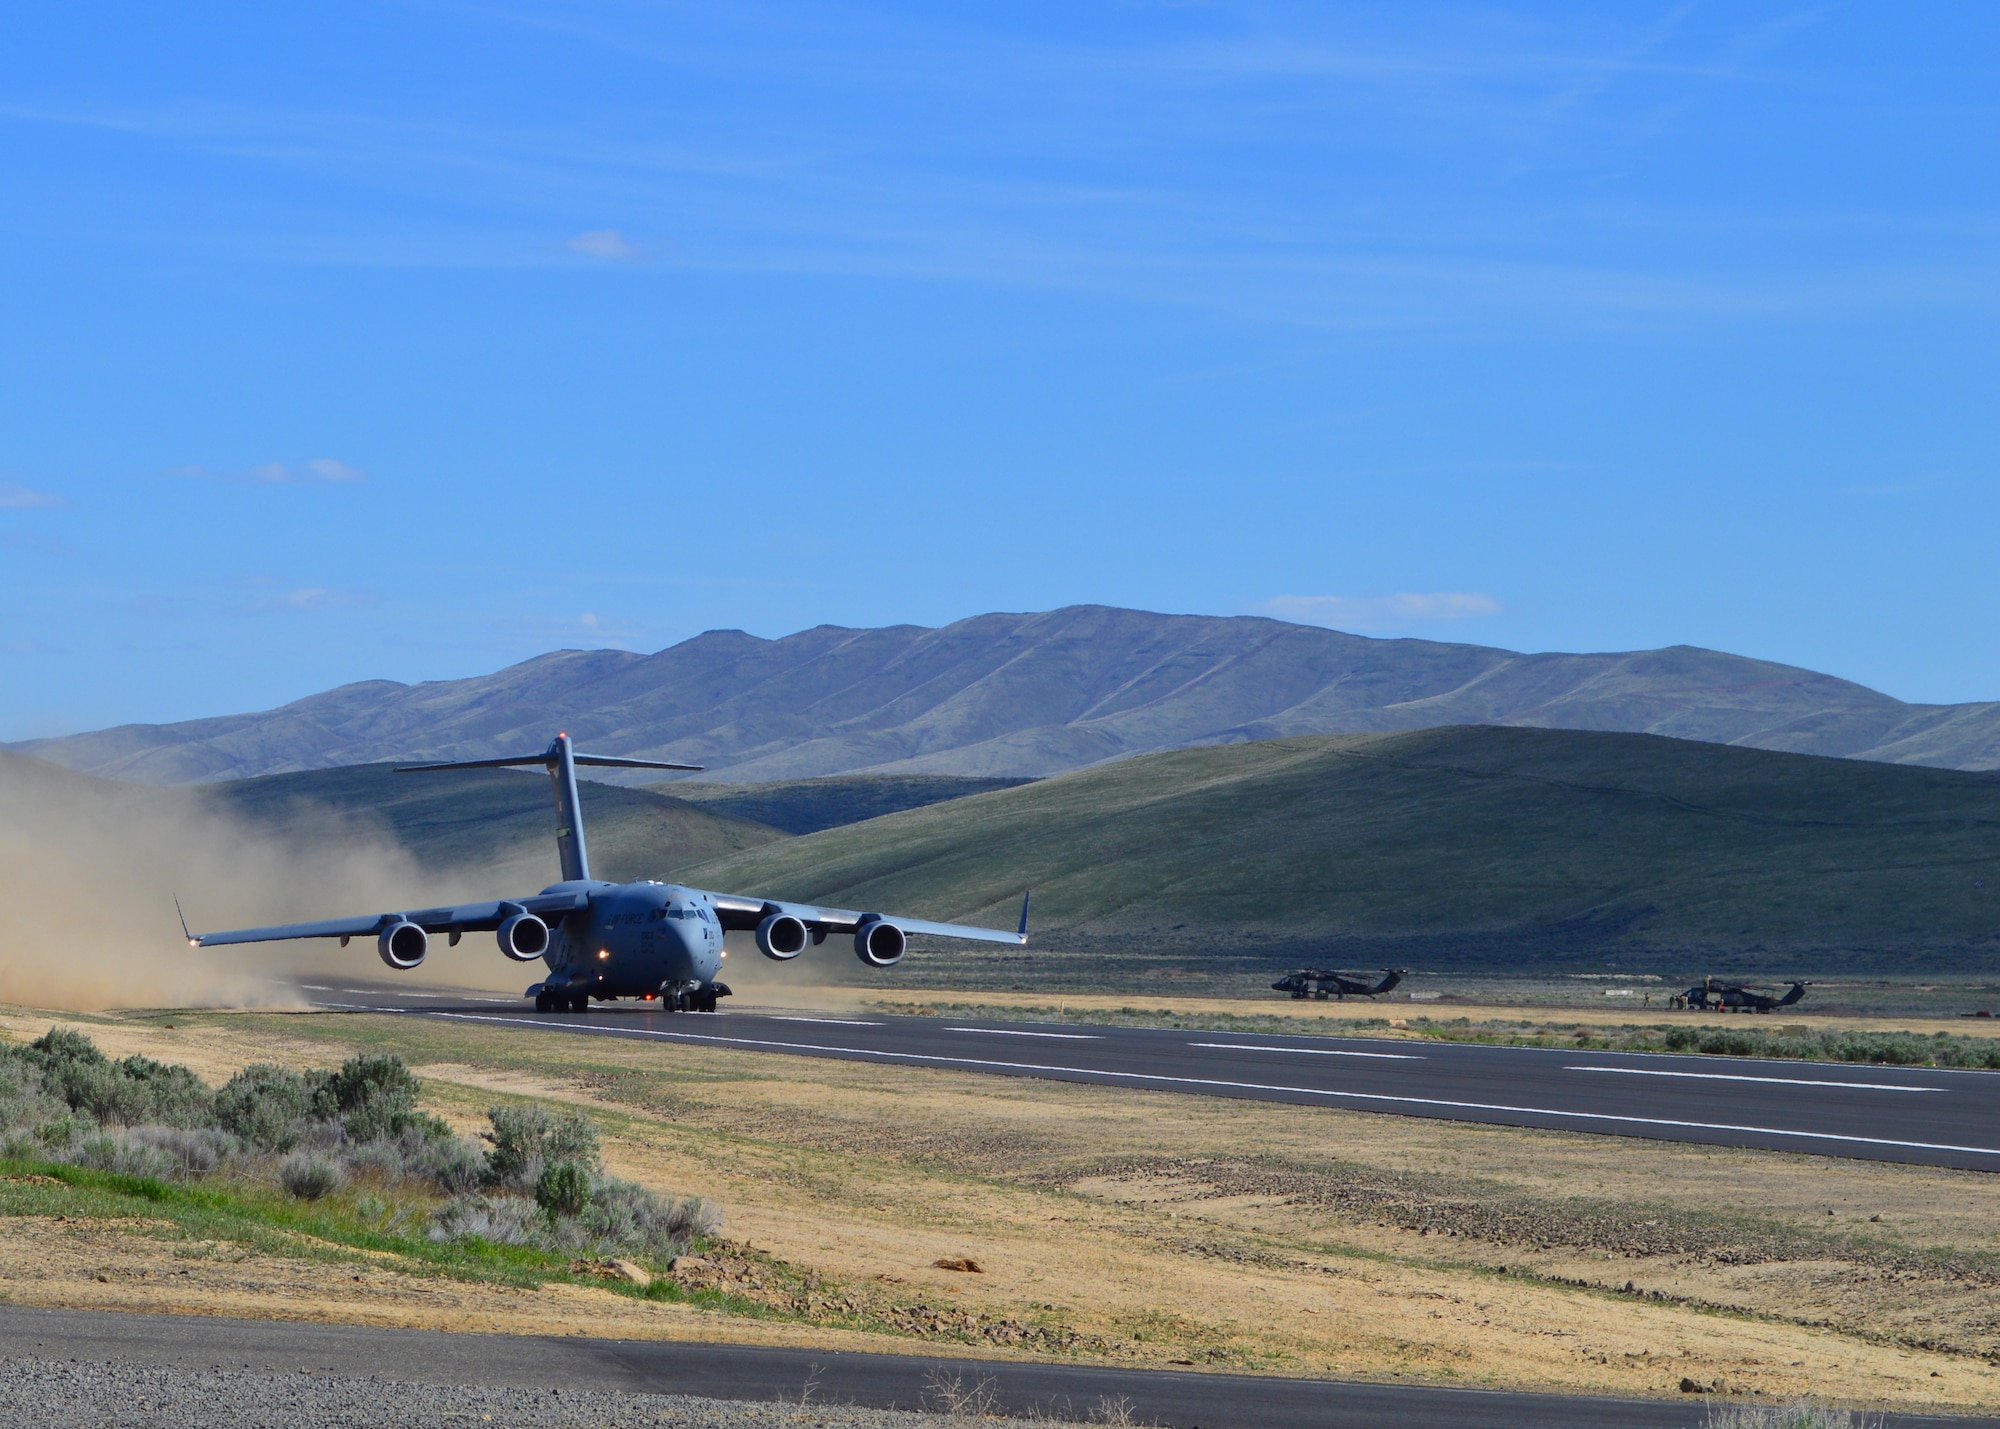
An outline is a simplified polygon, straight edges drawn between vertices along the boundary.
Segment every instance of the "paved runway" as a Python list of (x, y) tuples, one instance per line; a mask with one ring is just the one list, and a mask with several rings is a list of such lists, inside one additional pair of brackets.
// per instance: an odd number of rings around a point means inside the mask
[[(1700, 1399), (1647, 1401), (1022, 1362), (853, 1353), (721, 1344), (445, 1333), (355, 1326), (39, 1309), (0, 1304), (0, 1356), (296, 1373), (378, 1376), (392, 1382), (569, 1388), (797, 1403), (810, 1379), (816, 1402), (922, 1410), (934, 1373), (958, 1374), (968, 1386), (990, 1376), (1001, 1409), (1016, 1416), (1053, 1411), (1082, 1420), (1104, 1399), (1128, 1399), (1135, 1423), (1203, 1429), (1649, 1429), (1694, 1429), (1708, 1418)], [(1997, 1421), (1894, 1416), (1887, 1423), (1902, 1428), (1991, 1425)]]
[(368, 981), (321, 978), (300, 985), (304, 997), (330, 1010), (388, 1012), (511, 1029), (530, 1036), (612, 1037), (1040, 1078), (1406, 1115), (2000, 1171), (2000, 1073), (1309, 1036), (1275, 1036), (1073, 1024), (733, 1010), (710, 1015), (670, 1013), (640, 1002), (599, 1005), (586, 1014), (536, 1014), (524, 1000), (429, 990)]

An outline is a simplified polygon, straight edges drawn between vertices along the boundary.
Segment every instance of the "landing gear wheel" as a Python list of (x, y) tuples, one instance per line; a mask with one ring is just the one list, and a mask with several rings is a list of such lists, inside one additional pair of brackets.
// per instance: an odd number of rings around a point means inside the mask
[(705, 1013), (715, 1013), (717, 1009), (717, 996), (711, 991), (705, 991), (697, 996), (695, 1006), (696, 1010)]
[(548, 1013), (554, 1010), (556, 1001), (554, 995), (546, 991), (536, 993), (535, 1002), (535, 1008), (538, 1013)]
[(586, 1013), (590, 1010), (589, 1005), (589, 998), (587, 993), (573, 995), (569, 1000), (568, 1010), (573, 1013)]

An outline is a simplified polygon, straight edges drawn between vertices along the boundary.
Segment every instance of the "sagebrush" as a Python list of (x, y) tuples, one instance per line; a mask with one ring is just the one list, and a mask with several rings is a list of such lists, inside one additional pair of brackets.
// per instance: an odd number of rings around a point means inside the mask
[(362, 1186), (432, 1198), (423, 1232), (437, 1240), (478, 1238), (497, 1244), (525, 1244), (566, 1253), (626, 1254), (663, 1263), (718, 1229), (718, 1216), (701, 1198), (670, 1199), (604, 1173), (595, 1125), (580, 1112), (521, 1102), (490, 1108), (486, 1149), (418, 1108), (419, 1082), (399, 1056), (352, 1057), (338, 1069), (301, 1072), (270, 1064), (253, 1064), (213, 1090), (190, 1069), (137, 1056), (114, 1061), (76, 1030), (56, 1028), (28, 1045), (0, 1047), (0, 1153), (12, 1159), (64, 1162), (103, 1171), (177, 1182), (219, 1175), (269, 1184), (310, 1203)]

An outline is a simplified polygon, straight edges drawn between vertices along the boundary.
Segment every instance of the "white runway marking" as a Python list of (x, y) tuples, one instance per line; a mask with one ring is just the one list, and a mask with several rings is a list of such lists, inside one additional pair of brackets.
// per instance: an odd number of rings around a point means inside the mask
[(1738, 1133), (1877, 1147), (1962, 1153), (2000, 1157), (2000, 1148), (1924, 1142), (1776, 1128), (1439, 1099), (1060, 1066), (854, 1048), (630, 1028), (624, 1029), (583, 1023), (547, 1024), (485, 1015), (438, 1012), (418, 1015), (496, 1023), (512, 1027), (553, 1025), (565, 1030), (722, 1044), (791, 1052), (815, 1052), (869, 1056), (909, 1062), (979, 1067), (1018, 1072), (1082, 1075), (1175, 1086), (1198, 1086), (1456, 1110), (1498, 1112), (1627, 1125)]
[[(446, 999), (454, 1001), (473, 1001), (504, 1005), (524, 1004), (524, 999), (449, 992), (410, 992), (386, 989), (381, 995), (407, 999)], [(348, 990), (320, 985), (298, 984), (301, 989), (329, 992), (342, 992)], [(327, 1002), (319, 1005), (352, 1008), (354, 1004), (335, 1003)]]
[(831, 1018), (819, 1018), (800, 1016), (781, 1016), (773, 1014), (757, 1014), (742, 1013), (733, 1015), (755, 1015), (768, 1016), (773, 1020), (789, 1022), (876, 1027), (885, 1025), (879, 1022)]
[(1415, 1054), (1394, 1054), (1333, 1049), (1275, 1046), (1256, 1044), (1227, 1044), (1198, 1042), (1187, 1044), (1192, 1047), (1209, 1049), (1288, 1053), (1396, 1060), (1426, 1060), (1423, 1056)]
[(1886, 1084), (1820, 1079), (1667, 1070), (1590, 1065), (1571, 1065), (1564, 1068), (1571, 1071), (1723, 1081), (1750, 1082), (1918, 1093), (1943, 1092), (1944, 1088), (1898, 1084)]
[(1102, 1040), (1097, 1034), (1072, 1034), (1004, 1029), (994, 1029), (957, 1026), (945, 1028), (949, 1031), (989, 1035), (1001, 1035), (1069, 1040)]

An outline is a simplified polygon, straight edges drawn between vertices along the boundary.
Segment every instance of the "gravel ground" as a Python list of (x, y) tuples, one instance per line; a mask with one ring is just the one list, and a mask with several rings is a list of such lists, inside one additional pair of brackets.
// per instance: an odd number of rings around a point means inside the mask
[(896, 1411), (713, 1400), (679, 1396), (616, 1394), (566, 1387), (535, 1391), (417, 1384), (319, 1374), (268, 1375), (217, 1369), (189, 1370), (148, 1365), (13, 1358), (0, 1361), (0, 1424), (46, 1426), (186, 1426), (190, 1429), (327, 1429), (331, 1426), (384, 1426), (432, 1429), (441, 1424), (487, 1422), (510, 1429), (636, 1429), (640, 1426), (671, 1426), (675, 1429), (934, 1429), (950, 1421), (942, 1416)]

